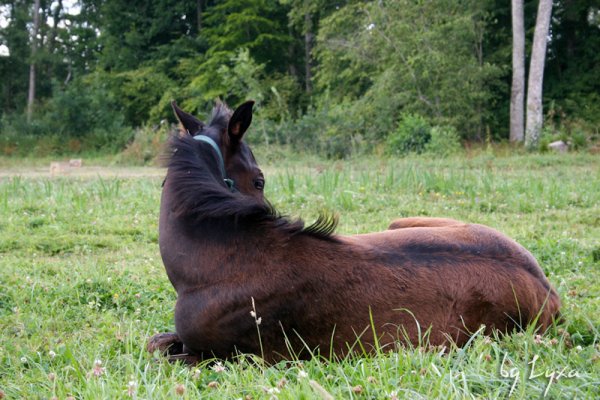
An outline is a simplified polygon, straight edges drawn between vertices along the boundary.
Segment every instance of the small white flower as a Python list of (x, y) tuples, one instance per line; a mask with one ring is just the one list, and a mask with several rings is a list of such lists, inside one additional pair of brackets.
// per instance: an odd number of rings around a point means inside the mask
[(48, 351), (50, 352), (48, 353), (51, 358), (55, 358), (56, 357), (56, 353), (55, 352), (51, 350), (52, 351)]
[(308, 378), (308, 373), (303, 370), (300, 370), (298, 373), (298, 378), (305, 379), (303, 378)]
[(281, 393), (279, 389), (275, 387), (267, 388), (266, 387), (262, 389), (267, 393), (273, 395)]
[(222, 362), (217, 362), (216, 364), (212, 366), (213, 371), (217, 373), (220, 373), (226, 371), (226, 368), (220, 363)]
[(192, 377), (194, 380), (200, 379), (199, 378), (201, 374), (201, 370), (197, 368), (193, 370), (193, 374)]
[(105, 368), (103, 367), (102, 366), (102, 361), (99, 359), (98, 359), (94, 361), (94, 366), (92, 370), (93, 376), (94, 374), (97, 378), (98, 377), (102, 376), (105, 372)]
[(132, 380), (128, 382), (127, 391), (128, 396), (132, 397), (135, 394), (136, 390), (136, 386), (137, 386), (136, 382)]
[(27, 363), (27, 358), (23, 356), (23, 357), (20, 358), (20, 361), (23, 363)]
[(582, 351), (582, 346), (580, 345), (578, 345), (574, 348), (578, 351)]

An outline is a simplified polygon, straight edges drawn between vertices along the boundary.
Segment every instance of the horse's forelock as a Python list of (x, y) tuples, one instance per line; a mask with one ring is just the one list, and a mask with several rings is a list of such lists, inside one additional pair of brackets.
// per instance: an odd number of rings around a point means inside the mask
[(233, 112), (225, 103), (221, 102), (217, 102), (217, 103), (213, 108), (211, 115), (211, 118), (209, 124), (210, 127), (215, 127), (221, 131), (227, 129), (229, 121), (233, 113)]

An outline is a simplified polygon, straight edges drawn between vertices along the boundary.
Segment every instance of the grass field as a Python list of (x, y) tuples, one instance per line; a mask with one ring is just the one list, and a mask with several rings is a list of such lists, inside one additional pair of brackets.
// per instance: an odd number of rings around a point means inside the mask
[(337, 162), (309, 158), (292, 160), (264, 153), (261, 158), (267, 177), (267, 196), (281, 212), (310, 221), (323, 209), (340, 213), (339, 233), (351, 234), (385, 229), (393, 218), (405, 216), (442, 216), (489, 225), (516, 239), (534, 254), (563, 300), (564, 322), (541, 337), (530, 331), (493, 339), (477, 334), (466, 348), (443, 352), (409, 347), (333, 362), (325, 360), (295, 361), (268, 367), (247, 357), (221, 364), (203, 364), (195, 368), (172, 364), (145, 351), (146, 338), (157, 332), (172, 331), (175, 295), (161, 263), (157, 242), (157, 221), (162, 178), (156, 174), (132, 174), (119, 177), (97, 174), (53, 178), (27, 173), (18, 160), (0, 160), (1, 169), (12, 172), (0, 178), (0, 398), (112, 399), (117, 398), (251, 398), (309, 399), (348, 398), (363, 399), (426, 398), (600, 398), (600, 157), (586, 154), (497, 156), (485, 153), (451, 159), (409, 158), (394, 161), (368, 158)]

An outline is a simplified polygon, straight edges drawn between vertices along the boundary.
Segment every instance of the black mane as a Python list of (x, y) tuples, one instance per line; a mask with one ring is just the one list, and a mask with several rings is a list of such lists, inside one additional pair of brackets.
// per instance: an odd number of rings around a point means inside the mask
[[(337, 225), (337, 218), (327, 214), (321, 214), (315, 223), (306, 227), (301, 219), (291, 221), (279, 214), (271, 204), (260, 202), (254, 198), (238, 192), (231, 192), (222, 179), (218, 166), (217, 156), (213, 149), (208, 144), (195, 140), (189, 135), (173, 135), (169, 141), (170, 157), (167, 164), (168, 168), (167, 178), (174, 197), (174, 211), (178, 216), (193, 223), (209, 219), (233, 219), (239, 224), (258, 224), (283, 231), (290, 235), (305, 234), (322, 239), (335, 240), (333, 234)], [(225, 110), (217, 106), (214, 111), (210, 126), (223, 123), (227, 126), (228, 119), (224, 121)]]

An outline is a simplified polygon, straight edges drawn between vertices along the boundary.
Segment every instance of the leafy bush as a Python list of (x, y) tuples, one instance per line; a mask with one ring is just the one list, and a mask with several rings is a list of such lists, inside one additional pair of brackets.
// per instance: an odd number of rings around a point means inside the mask
[(77, 153), (85, 151), (113, 153), (122, 150), (133, 135), (133, 130), (125, 125), (123, 115), (110, 92), (101, 80), (88, 76), (83, 80), (76, 80), (64, 88), (56, 87), (54, 96), (47, 102), (38, 106), (31, 122), (27, 122), (25, 115), (18, 113), (3, 116), (0, 126), (2, 131), (2, 145), (1, 150), (3, 154), (22, 155), (30, 154), (40, 156), (55, 154)]
[(283, 123), (281, 137), (284, 143), (299, 151), (316, 153), (334, 159), (346, 158), (359, 152), (359, 144), (363, 144), (363, 136), (357, 127), (361, 125), (352, 113), (348, 112), (348, 104), (341, 104), (334, 107), (326, 107), (319, 109), (310, 109), (299, 119)]
[(557, 113), (551, 109), (548, 113), (546, 120), (543, 127), (542, 134), (540, 138), (538, 151), (545, 152), (549, 151), (548, 145), (555, 141), (561, 140), (569, 145), (569, 150), (581, 151), (594, 146), (600, 136), (598, 134), (598, 128), (594, 125), (582, 120), (566, 118), (564, 115), (559, 119), (554, 118)]
[(411, 152), (422, 153), (425, 149), (426, 144), (431, 140), (431, 134), (432, 128), (424, 117), (414, 114), (404, 114), (401, 119), (396, 130), (388, 136), (386, 142), (387, 146), (386, 150), (389, 154), (398, 155), (405, 155)]
[(431, 137), (429, 142), (425, 144), (425, 152), (441, 156), (447, 156), (459, 152), (461, 148), (460, 137), (455, 128), (451, 126), (435, 126), (430, 130)]

